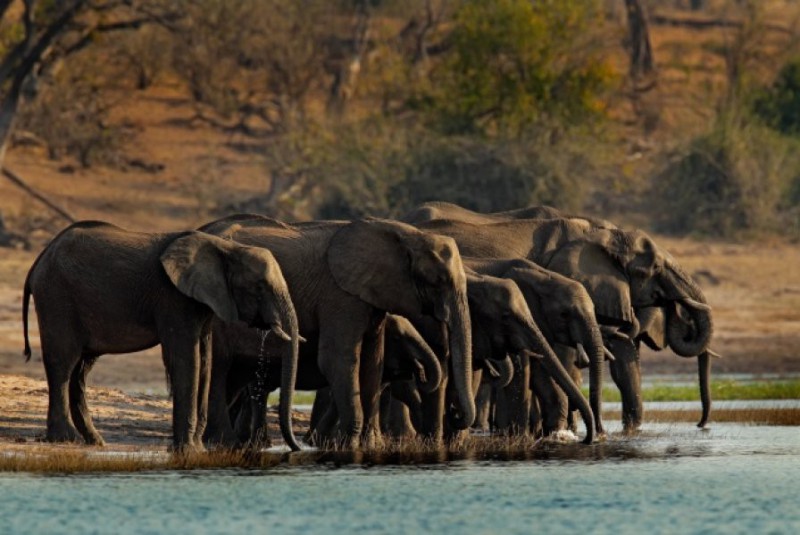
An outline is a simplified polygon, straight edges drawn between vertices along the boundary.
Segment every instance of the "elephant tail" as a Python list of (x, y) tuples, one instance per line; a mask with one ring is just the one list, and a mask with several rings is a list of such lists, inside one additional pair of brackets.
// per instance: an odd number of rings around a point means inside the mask
[(30, 273), (29, 273), (24, 285), (23, 301), (22, 306), (22, 317), (24, 341), (24, 351), (23, 353), (26, 358), (26, 362), (30, 361), (32, 353), (29, 341), (28, 314), (29, 316), (29, 304), (31, 293), (30, 285), (29, 283)]

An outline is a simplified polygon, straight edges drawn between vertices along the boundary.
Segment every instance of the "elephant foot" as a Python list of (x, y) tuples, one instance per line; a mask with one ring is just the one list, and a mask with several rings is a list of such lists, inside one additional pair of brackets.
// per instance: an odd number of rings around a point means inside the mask
[(361, 446), (365, 449), (382, 449), (386, 446), (386, 442), (380, 430), (373, 428), (369, 428), (366, 432), (362, 434)]
[(105, 442), (103, 438), (98, 434), (100, 433), (95, 433), (84, 436), (84, 439), (87, 445), (98, 446), (96, 447), (101, 447), (105, 446)]
[(169, 450), (171, 453), (182, 456), (186, 455), (202, 453), (206, 453), (206, 448), (202, 444), (198, 445), (193, 442), (186, 443), (173, 443)]
[(468, 430), (460, 430), (450, 433), (446, 438), (446, 442), (448, 446), (456, 448), (464, 446), (470, 437)]
[(80, 442), (82, 438), (75, 427), (69, 423), (54, 425), (48, 425), (47, 431), (45, 439), (48, 442)]

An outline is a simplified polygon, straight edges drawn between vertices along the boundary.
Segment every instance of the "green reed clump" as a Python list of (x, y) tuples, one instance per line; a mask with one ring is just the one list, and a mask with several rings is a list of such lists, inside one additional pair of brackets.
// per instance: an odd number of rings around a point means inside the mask
[[(731, 380), (712, 380), (711, 387), (712, 400), (762, 400), (769, 399), (773, 400), (800, 399), (800, 379), (747, 382)], [(664, 385), (656, 384), (643, 388), (642, 394), (645, 401), (699, 401), (699, 388), (695, 385)], [(620, 402), (621, 398), (619, 391), (613, 387), (603, 388), (603, 400), (610, 402)], [(588, 396), (588, 388), (584, 388), (584, 393)]]

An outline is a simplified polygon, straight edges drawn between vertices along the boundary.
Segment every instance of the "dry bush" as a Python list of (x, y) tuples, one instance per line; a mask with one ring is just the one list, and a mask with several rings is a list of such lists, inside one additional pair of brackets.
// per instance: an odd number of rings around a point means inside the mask
[(52, 74), (39, 80), (36, 98), (26, 103), (18, 118), (19, 129), (31, 132), (45, 143), (51, 159), (58, 159), (68, 156), (75, 157), (82, 166), (87, 167), (95, 164), (110, 165), (121, 165), (121, 149), (126, 137), (125, 129), (110, 122), (110, 114), (116, 103), (103, 89), (108, 86), (108, 72), (98, 68), (98, 57), (88, 54), (71, 58)]

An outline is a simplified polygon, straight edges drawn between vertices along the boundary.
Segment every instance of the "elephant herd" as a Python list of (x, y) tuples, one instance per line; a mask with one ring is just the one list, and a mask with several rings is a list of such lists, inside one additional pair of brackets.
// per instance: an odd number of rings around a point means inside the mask
[[(605, 434), (601, 416), (605, 360), (622, 397), (624, 430), (636, 430), (643, 421), (639, 349), (642, 342), (655, 349), (671, 348), (678, 356), (697, 358), (703, 411), (700, 427), (708, 419), (712, 317), (702, 291), (669, 254), (640, 230), (624, 230), (605, 220), (567, 215), (545, 205), (485, 215), (449, 203), (424, 204), (397, 221), (373, 218), (350, 221), (315, 221), (289, 224), (260, 215), (240, 214), (213, 221), (194, 231), (158, 234), (130, 232), (100, 221), (77, 222), (58, 234), (35, 260), (24, 284), (23, 319), (26, 355), (29, 359), (28, 312), (30, 297), (34, 297), (48, 387), (47, 440), (104, 444), (89, 415), (85, 394), (87, 376), (100, 354), (134, 352), (160, 344), (173, 403), (173, 450), (180, 452), (263, 443), (267, 394), (280, 387), (280, 425), (283, 438), (292, 451), (301, 449), (292, 429), (291, 406), (294, 389), (317, 391), (307, 440), (314, 445), (334, 444), (346, 448), (375, 447), (388, 436), (418, 436), (436, 444), (459, 439), (471, 427), (491, 428), (495, 433), (548, 435), (574, 426), (575, 410), (586, 428), (585, 444)], [(589, 368), (589, 400), (580, 391), (581, 368)]]

